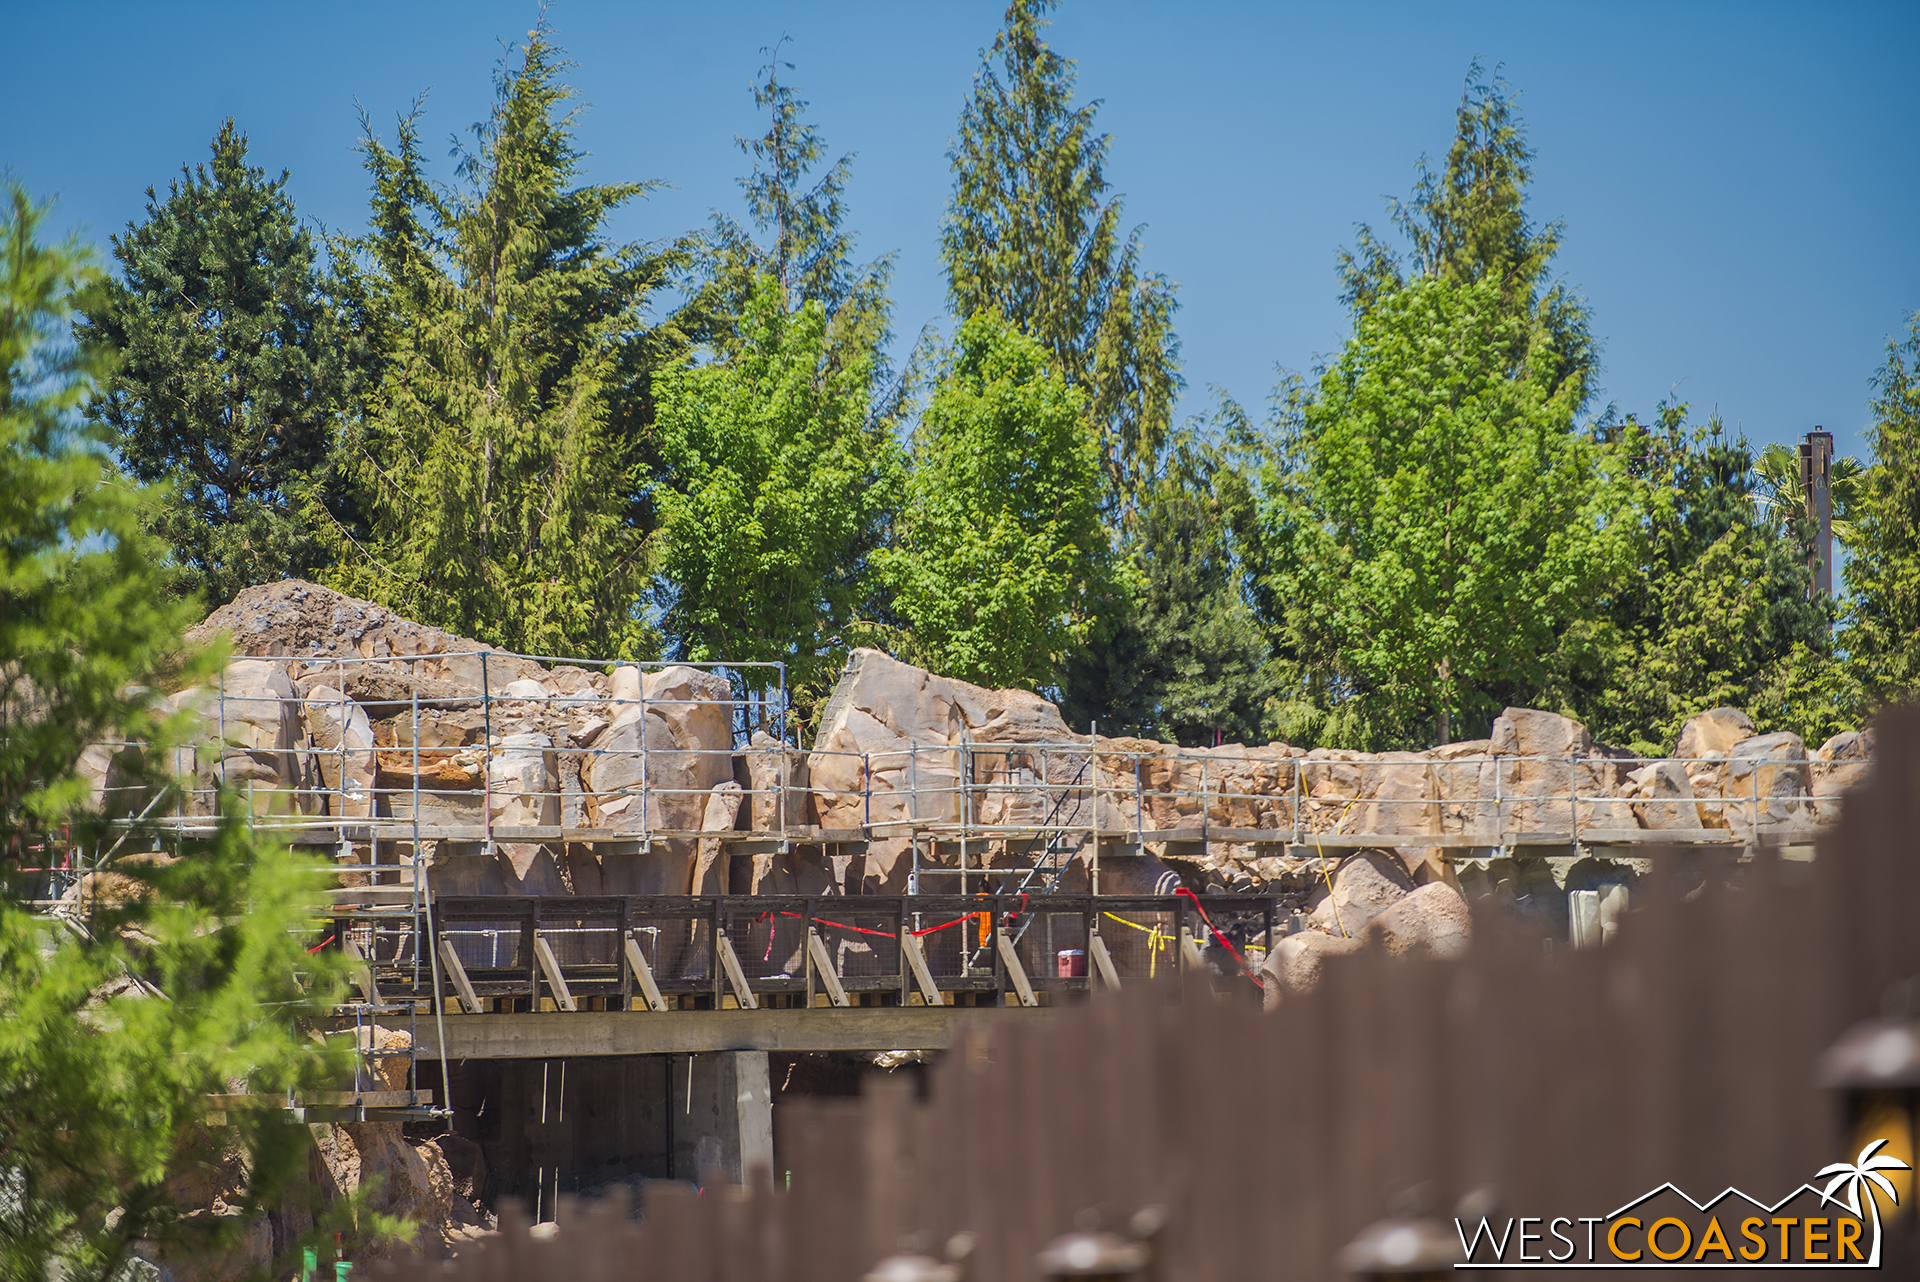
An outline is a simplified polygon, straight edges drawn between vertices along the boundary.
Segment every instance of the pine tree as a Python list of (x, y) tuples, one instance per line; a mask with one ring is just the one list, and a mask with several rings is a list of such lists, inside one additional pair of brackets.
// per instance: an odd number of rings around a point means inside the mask
[[(1764, 729), (1793, 729), (1818, 741), (1848, 715), (1831, 697), (1809, 699), (1821, 681), (1808, 675), (1831, 668), (1829, 604), (1813, 599), (1800, 537), (1805, 521), (1776, 522), (1754, 505), (1753, 454), (1747, 441), (1727, 438), (1718, 420), (1690, 428), (1684, 403), (1662, 403), (1650, 425), (1630, 419), (1602, 429), (1609, 447), (1628, 464), (1639, 514), (1630, 571), (1595, 595), (1596, 611), (1563, 633), (1551, 701), (1570, 707), (1602, 741), (1619, 743), (1651, 756), (1670, 750), (1686, 718), (1717, 705), (1748, 709)], [(1786, 673), (1798, 673), (1798, 690), (1786, 692)]]
[[(1069, 654), (1061, 680), (1062, 712), (1073, 726), (1097, 722), (1104, 734), (1135, 733), (1196, 747), (1226, 740), (1249, 743), (1262, 737), (1272, 682), (1264, 637), (1242, 591), (1242, 568), (1233, 542), (1230, 506), (1240, 479), (1222, 442), (1182, 429), (1169, 451), (1161, 471), (1142, 491), (1126, 554), (1128, 598), (1102, 611), (1106, 629), (1089, 644)], [(1229, 423), (1245, 417), (1229, 400), (1220, 409)]]
[(1531, 321), (1524, 346), (1514, 348), (1513, 360), (1547, 361), (1552, 387), (1572, 381), (1576, 409), (1586, 404), (1598, 357), (1586, 305), (1564, 285), (1547, 279), (1565, 227), (1559, 220), (1537, 227), (1526, 211), (1526, 196), (1535, 160), (1509, 84), (1497, 74), (1489, 81), (1477, 60), (1470, 67), (1456, 115), (1456, 131), (1443, 169), (1436, 175), (1423, 156), (1410, 199), (1389, 201), (1390, 219), (1408, 241), (1412, 261), (1405, 262), (1365, 224), (1360, 227), (1356, 249), (1338, 255), (1343, 299), (1358, 318), (1411, 279), (1430, 278), (1461, 284), (1497, 279), (1505, 308)]
[[(213, 675), (221, 656), (188, 649), (181, 638), (196, 609), (172, 594), (163, 549), (148, 531), (159, 494), (132, 484), (108, 454), (116, 438), (78, 413), (110, 366), (98, 345), (72, 346), (67, 331), (77, 306), (103, 307), (102, 285), (78, 249), (37, 243), (44, 211), (9, 186), (0, 218), (0, 508), (0, 1052), (0, 1277), (97, 1281), (130, 1276), (131, 1250), (143, 1241), (174, 1259), (219, 1259), (306, 1169), (313, 1142), (307, 1128), (278, 1108), (236, 1110), (218, 1137), (207, 1128), (207, 1096), (241, 1087), (269, 1099), (339, 1085), (340, 1051), (295, 1029), (330, 1009), (343, 977), (327, 956), (305, 950), (321, 872), (253, 839), (236, 806), (224, 808), (209, 838), (159, 841), (138, 819), (109, 833), (77, 765), (84, 751), (105, 740), (149, 744), (116, 754), (129, 785), (164, 803), (171, 783), (156, 766), (189, 741), (187, 720), (152, 694)], [(50, 849), (90, 855), (107, 892), (70, 898), (58, 920), (36, 906)], [(173, 1196), (183, 1177), (225, 1158), (240, 1179), (227, 1215), (179, 1205)], [(138, 852), (113, 859), (116, 837)]]
[(739, 324), (764, 275), (776, 281), (783, 307), (792, 314), (811, 302), (820, 303), (829, 322), (829, 336), (835, 359), (871, 364), (876, 380), (885, 376), (884, 349), (890, 338), (889, 286), (894, 265), (891, 253), (864, 265), (853, 262), (854, 236), (845, 227), (846, 193), (855, 154), (843, 154), (814, 182), (810, 178), (829, 152), (819, 130), (805, 119), (807, 103), (780, 74), (794, 69), (776, 47), (762, 51), (769, 59), (753, 89), (756, 107), (768, 114), (768, 132), (756, 138), (735, 138), (752, 163), (749, 175), (740, 181), (752, 230), (726, 214), (716, 214), (702, 263), (701, 293), (688, 305), (686, 323), (724, 353), (737, 341)]
[(1886, 360), (1873, 377), (1873, 461), (1856, 518), (1859, 540), (1843, 573), (1853, 601), (1844, 640), (1860, 680), (1876, 703), (1920, 697), (1920, 312), (1910, 318), (1905, 338), (1888, 342)]
[(1140, 227), (1121, 234), (1122, 202), (1110, 193), (1104, 170), (1111, 139), (1096, 130), (1097, 101), (1074, 106), (1074, 66), (1040, 39), (1053, 0), (1013, 0), (961, 116), (959, 135), (949, 154), (956, 179), (941, 232), (951, 308), (960, 318), (997, 310), (1041, 342), (1052, 367), (1082, 392), (1100, 436), (1109, 510), (1123, 516), (1154, 472), (1169, 431), (1173, 402), (1180, 387), (1172, 285), (1163, 277), (1140, 270)]
[(212, 143), (212, 164), (184, 170), (163, 202), (148, 188), (146, 217), (112, 242), (123, 273), (88, 311), (87, 338), (121, 354), (121, 363), (104, 384), (92, 412), (116, 434), (115, 447), (128, 470), (141, 481), (169, 481), (170, 497), (154, 514), (154, 527), (209, 607), (223, 603), (247, 586), (310, 570), (325, 556), (302, 520), (297, 490), (324, 468), (359, 350), (327, 292), (312, 237), (299, 223), (284, 172), (275, 180), (247, 162), (247, 139), (229, 119)]
[(644, 510), (635, 444), (644, 430), (647, 376), (676, 345), (672, 331), (647, 325), (642, 308), (673, 263), (672, 255), (607, 243), (602, 227), (612, 210), (649, 190), (641, 182), (568, 187), (580, 164), (558, 52), (542, 26), (498, 77), (494, 109), (458, 165), (463, 186), (445, 192), (428, 181), (419, 150), (418, 108), (402, 122), (392, 151), (370, 132), (363, 146), (373, 186), (370, 234), (355, 245), (361, 261), (355, 287), (385, 347), (384, 377), (349, 439), (348, 463), (370, 523), (364, 539), (336, 523), (329, 527), (339, 560), (329, 583), (428, 622), (519, 651), (605, 655), (648, 649), (653, 644), (636, 608), (646, 577)]

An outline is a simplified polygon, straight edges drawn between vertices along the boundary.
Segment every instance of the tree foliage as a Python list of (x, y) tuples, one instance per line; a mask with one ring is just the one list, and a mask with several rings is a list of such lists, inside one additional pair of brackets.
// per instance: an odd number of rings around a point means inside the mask
[(995, 310), (1027, 330), (1046, 350), (1051, 366), (1082, 393), (1100, 438), (1110, 506), (1124, 511), (1154, 472), (1170, 426), (1172, 405), (1180, 386), (1172, 284), (1140, 267), (1140, 228), (1122, 234), (1122, 205), (1104, 175), (1111, 138), (1096, 129), (1097, 102), (1074, 105), (1074, 67), (1040, 38), (1052, 0), (1014, 0), (974, 82), (950, 156), (955, 179), (940, 238), (953, 312), (962, 317)]
[(656, 379), (656, 442), (664, 470), (654, 496), (661, 518), (664, 629), (682, 655), (697, 660), (786, 661), (794, 684), (815, 683), (845, 647), (844, 630), (862, 614), (874, 590), (867, 562), (899, 500), (903, 465), (890, 421), (869, 418), (872, 364), (832, 360), (825, 304), (813, 300), (789, 314), (778, 279), (764, 275), (739, 324), (740, 343), (728, 360), (667, 370)]
[(1577, 711), (1598, 738), (1653, 755), (1670, 750), (1688, 716), (1725, 704), (1746, 709), (1767, 729), (1795, 729), (1817, 740), (1832, 730), (1806, 703), (1794, 711), (1784, 693), (1782, 673), (1792, 670), (1805, 677), (1830, 661), (1829, 608), (1809, 595), (1810, 580), (1799, 538), (1805, 520), (1777, 523), (1755, 508), (1753, 455), (1745, 440), (1728, 440), (1718, 419), (1699, 426), (1687, 425), (1685, 404), (1665, 403), (1649, 425), (1630, 418), (1603, 433), (1637, 491), (1638, 522), (1625, 572), (1597, 596), (1593, 615), (1562, 637), (1560, 701)]
[[(1232, 534), (1232, 506), (1244, 484), (1224, 441), (1182, 428), (1157, 476), (1142, 490), (1118, 579), (1128, 598), (1103, 610), (1103, 631), (1069, 654), (1061, 683), (1063, 712), (1074, 726), (1096, 721), (1104, 734), (1135, 733), (1191, 746), (1260, 740), (1265, 727), (1267, 703), (1274, 693), (1265, 637), (1243, 591), (1243, 567)], [(1230, 423), (1244, 416), (1230, 401), (1220, 408)]]
[(1620, 563), (1630, 512), (1601, 451), (1574, 429), (1575, 385), (1553, 379), (1550, 362), (1512, 358), (1529, 346), (1530, 326), (1506, 306), (1497, 279), (1464, 284), (1428, 276), (1384, 294), (1356, 320), (1356, 331), (1305, 407), (1291, 452), (1269, 465), (1261, 518), (1270, 535), (1265, 599), (1278, 603), (1287, 645), (1306, 670), (1292, 694), (1291, 725), (1335, 744), (1378, 747), (1448, 741), (1456, 728), (1483, 729), (1509, 698), (1544, 687), (1558, 634)]
[(298, 221), (284, 171), (276, 180), (247, 162), (247, 139), (229, 119), (213, 142), (211, 164), (183, 170), (162, 202), (149, 187), (145, 220), (113, 240), (123, 277), (108, 282), (88, 310), (88, 340), (120, 354), (120, 363), (104, 381), (92, 412), (115, 433), (115, 447), (125, 467), (141, 481), (169, 481), (167, 497), (153, 512), (154, 527), (209, 605), (220, 605), (248, 586), (311, 570), (323, 553), (302, 522), (298, 491), (327, 461), (342, 402), (357, 366), (357, 344), (328, 295), (312, 237)]
[[(300, 938), (321, 881), (286, 853), (254, 842), (236, 812), (225, 813), (210, 839), (183, 843), (172, 854), (123, 856), (92, 875), (92, 889), (53, 918), (32, 910), (38, 874), (54, 846), (113, 853), (77, 763), (100, 740), (146, 741), (149, 751), (122, 750), (116, 764), (128, 785), (151, 797), (170, 786), (156, 767), (188, 733), (188, 720), (150, 690), (210, 675), (220, 656), (184, 651), (180, 633), (193, 608), (172, 595), (162, 553), (147, 529), (158, 494), (132, 485), (106, 454), (113, 437), (75, 418), (108, 366), (96, 345), (78, 349), (63, 340), (77, 304), (98, 304), (99, 281), (77, 250), (36, 242), (41, 212), (15, 187), (0, 218), (0, 441), (0, 706), (0, 1072), (0, 1274), (12, 1279), (116, 1277), (138, 1241), (172, 1253), (225, 1249), (307, 1162), (308, 1131), (276, 1109), (237, 1112), (218, 1133), (207, 1129), (207, 1094), (237, 1089), (273, 1094), (332, 1083), (340, 1059), (295, 1031), (297, 1021), (323, 1011), (339, 989), (334, 968), (307, 953)], [(176, 1201), (170, 1183), (224, 1152), (246, 1173), (234, 1217)], [(135, 825), (136, 849), (153, 844)]]
[(1436, 174), (1423, 156), (1410, 199), (1389, 201), (1390, 220), (1408, 241), (1410, 261), (1405, 261), (1367, 225), (1360, 226), (1356, 248), (1338, 255), (1343, 299), (1359, 317), (1414, 278), (1433, 278), (1457, 284), (1495, 281), (1504, 310), (1530, 319), (1525, 354), (1530, 361), (1546, 364), (1551, 389), (1570, 381), (1576, 410), (1585, 405), (1598, 358), (1585, 304), (1564, 285), (1547, 279), (1565, 227), (1558, 221), (1536, 227), (1526, 209), (1534, 157), (1510, 87), (1498, 74), (1487, 80), (1477, 59), (1469, 69), (1445, 166)]
[(1910, 318), (1905, 338), (1889, 341), (1884, 362), (1873, 377), (1873, 462), (1857, 508), (1858, 538), (1843, 575), (1853, 598), (1845, 639), (1859, 680), (1876, 703), (1920, 697), (1920, 312)]
[(370, 133), (362, 146), (374, 187), (370, 234), (355, 244), (361, 261), (354, 287), (384, 347), (384, 376), (348, 442), (348, 465), (369, 520), (364, 539), (337, 522), (329, 526), (338, 563), (329, 584), (433, 624), (522, 652), (610, 655), (651, 647), (636, 610), (647, 569), (635, 443), (644, 426), (646, 375), (676, 346), (672, 333), (647, 326), (642, 308), (670, 265), (667, 254), (607, 242), (602, 228), (612, 210), (648, 190), (638, 182), (568, 187), (580, 164), (559, 53), (540, 27), (499, 78), (493, 110), (458, 166), (464, 186), (444, 191), (428, 181), (419, 149), (418, 110), (403, 120), (393, 150)]
[(724, 353), (741, 339), (740, 325), (764, 277), (774, 280), (784, 309), (794, 313), (808, 303), (819, 303), (829, 321), (828, 338), (835, 358), (869, 365), (877, 382), (885, 372), (884, 350), (890, 338), (889, 286), (894, 262), (890, 253), (864, 265), (853, 262), (854, 237), (846, 226), (846, 190), (855, 156), (842, 154), (814, 181), (811, 176), (829, 154), (823, 136), (805, 117), (807, 103), (780, 73), (793, 70), (775, 45), (753, 90), (756, 107), (768, 114), (768, 132), (756, 138), (735, 140), (751, 161), (751, 173), (740, 181), (752, 230), (727, 215), (717, 214), (702, 265), (705, 275), (700, 294), (688, 305), (688, 325)]
[(1038, 686), (1055, 682), (1064, 653), (1088, 635), (1108, 576), (1108, 537), (1100, 519), (1101, 475), (1098, 438), (1087, 422), (1082, 393), (1050, 369), (1042, 345), (999, 316), (981, 313), (963, 323), (913, 437), (913, 461), (895, 545), (875, 553), (876, 567), (895, 595), (895, 608), (911, 628), (917, 658), (939, 671), (988, 686)]

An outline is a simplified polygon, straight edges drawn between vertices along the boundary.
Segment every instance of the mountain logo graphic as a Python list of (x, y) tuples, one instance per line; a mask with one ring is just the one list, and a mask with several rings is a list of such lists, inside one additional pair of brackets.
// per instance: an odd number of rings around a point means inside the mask
[(1511, 1218), (1497, 1229), (1491, 1220), (1455, 1221), (1464, 1258), (1455, 1268), (1481, 1270), (1560, 1268), (1611, 1269), (1695, 1267), (1712, 1269), (1799, 1268), (1880, 1268), (1882, 1252), (1881, 1201), (1897, 1207), (1900, 1194), (1887, 1173), (1912, 1170), (1908, 1163), (1879, 1152), (1886, 1140), (1869, 1143), (1854, 1161), (1827, 1165), (1808, 1183), (1769, 1203), (1732, 1186), (1702, 1202), (1667, 1181), (1605, 1215)]

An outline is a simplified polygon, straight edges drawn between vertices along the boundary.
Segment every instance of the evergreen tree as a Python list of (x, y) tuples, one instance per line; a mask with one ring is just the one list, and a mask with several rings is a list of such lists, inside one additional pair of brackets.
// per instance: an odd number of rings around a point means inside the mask
[(1886, 360), (1873, 377), (1873, 459), (1857, 515), (1858, 541), (1843, 574), (1853, 599), (1845, 641), (1862, 684), (1877, 703), (1920, 697), (1920, 313), (1914, 313), (1904, 339), (1888, 342)]
[[(1135, 733), (1192, 746), (1260, 739), (1272, 690), (1265, 640), (1242, 591), (1242, 569), (1232, 540), (1230, 508), (1241, 481), (1221, 443), (1183, 429), (1168, 452), (1164, 466), (1142, 492), (1126, 553), (1128, 599), (1103, 611), (1103, 633), (1067, 657), (1061, 682), (1063, 714), (1073, 726), (1097, 721), (1104, 734)], [(1221, 409), (1229, 422), (1245, 416), (1229, 401)]]
[(1443, 169), (1436, 175), (1423, 156), (1410, 200), (1389, 200), (1391, 220), (1408, 241), (1411, 261), (1406, 263), (1364, 223), (1359, 229), (1357, 249), (1339, 253), (1342, 300), (1360, 317), (1412, 279), (1429, 278), (1460, 284), (1496, 280), (1504, 308), (1532, 322), (1512, 357), (1547, 363), (1552, 389), (1571, 381), (1576, 410), (1586, 404), (1598, 359), (1585, 304), (1562, 284), (1547, 279), (1565, 227), (1559, 221), (1536, 227), (1525, 204), (1534, 158), (1509, 85), (1497, 75), (1487, 81), (1477, 60), (1471, 65), (1456, 116), (1456, 131)]
[(654, 497), (661, 515), (663, 626), (679, 656), (697, 660), (786, 661), (792, 686), (809, 688), (831, 680), (846, 646), (845, 630), (861, 615), (873, 591), (866, 563), (899, 499), (903, 466), (890, 421), (869, 417), (872, 364), (832, 359), (826, 306), (816, 299), (789, 314), (778, 278), (766, 275), (746, 307), (737, 348), (725, 361), (674, 368), (656, 379), (656, 438), (663, 467)]
[(154, 527), (208, 605), (220, 605), (248, 586), (311, 570), (324, 556), (301, 517), (297, 490), (324, 467), (358, 350), (327, 294), (312, 238), (299, 223), (283, 172), (276, 180), (247, 162), (247, 139), (229, 119), (213, 142), (211, 164), (184, 170), (162, 202), (149, 187), (145, 221), (113, 239), (123, 278), (109, 283), (88, 314), (87, 335), (123, 356), (95, 403), (93, 413), (115, 433), (117, 450), (127, 469), (140, 480), (170, 482), (168, 498), (153, 514)]
[[(1670, 750), (1687, 718), (1710, 707), (1729, 705), (1747, 709), (1765, 729), (1795, 729), (1818, 742), (1847, 715), (1831, 695), (1816, 694), (1831, 677), (1830, 606), (1810, 597), (1810, 579), (1800, 541), (1804, 519), (1782, 525), (1755, 508), (1753, 455), (1745, 440), (1728, 440), (1719, 421), (1689, 428), (1684, 404), (1666, 403), (1649, 426), (1630, 419), (1602, 431), (1616, 457), (1627, 461), (1640, 515), (1629, 571), (1596, 596), (1596, 611), (1563, 634), (1551, 701), (1571, 707), (1597, 737), (1652, 756)], [(1799, 673), (1798, 688), (1789, 696), (1783, 674)]]
[[(173, 1258), (221, 1256), (306, 1168), (312, 1142), (307, 1128), (277, 1108), (238, 1110), (217, 1135), (207, 1128), (207, 1095), (239, 1088), (269, 1097), (339, 1085), (340, 1055), (295, 1028), (327, 1010), (343, 985), (328, 957), (308, 955), (304, 941), (322, 884), (318, 870), (253, 841), (236, 807), (225, 810), (210, 838), (184, 841), (162, 856), (152, 828), (105, 828), (77, 766), (85, 749), (104, 740), (147, 742), (153, 751), (116, 754), (128, 782), (164, 802), (168, 783), (154, 767), (187, 739), (187, 723), (151, 692), (213, 675), (219, 654), (187, 651), (180, 634), (196, 610), (172, 594), (163, 551), (148, 532), (158, 494), (130, 484), (109, 457), (114, 436), (76, 416), (109, 367), (99, 348), (66, 343), (76, 305), (102, 306), (100, 282), (73, 246), (46, 248), (35, 239), (43, 213), (15, 186), (0, 209), (0, 494), (0, 759), (0, 1191), (0, 1275), (10, 1279), (124, 1279), (133, 1247), (144, 1241)], [(95, 893), (69, 900), (64, 924), (36, 909), (50, 849), (93, 856)], [(242, 1184), (229, 1215), (176, 1205), (172, 1185), (230, 1153)], [(113, 859), (112, 835), (143, 853)]]
[(1040, 39), (1053, 0), (1013, 0), (961, 116), (959, 135), (949, 154), (956, 179), (941, 232), (951, 309), (962, 318), (996, 310), (1039, 340), (1053, 368), (1081, 391), (1100, 435), (1109, 509), (1124, 514), (1154, 472), (1167, 436), (1179, 379), (1172, 285), (1163, 277), (1140, 270), (1140, 228), (1121, 234), (1122, 201), (1110, 194), (1104, 170), (1111, 138), (1096, 131), (1097, 101), (1074, 106), (1074, 66)]
[(764, 276), (773, 278), (786, 311), (796, 312), (809, 302), (820, 303), (829, 322), (828, 334), (834, 358), (870, 365), (877, 383), (885, 377), (884, 349), (890, 338), (889, 286), (893, 268), (892, 254), (862, 265), (853, 263), (854, 236), (845, 228), (845, 193), (855, 155), (840, 155), (815, 182), (809, 179), (827, 155), (826, 141), (805, 117), (807, 102), (779, 75), (794, 65), (781, 60), (779, 46), (763, 51), (769, 60), (753, 90), (756, 107), (769, 114), (768, 132), (756, 138), (735, 140), (752, 162), (751, 173), (740, 181), (753, 231), (726, 215), (717, 213), (702, 266), (705, 275), (700, 295), (689, 304), (687, 324), (723, 352), (731, 351), (739, 338), (739, 325)]
[(403, 120), (392, 151), (370, 133), (362, 147), (373, 183), (371, 233), (355, 245), (363, 261), (354, 284), (386, 351), (383, 378), (350, 437), (347, 461), (370, 526), (364, 539), (336, 523), (328, 526), (339, 561), (329, 584), (431, 623), (523, 652), (609, 655), (649, 649), (653, 643), (635, 608), (647, 578), (636, 444), (645, 426), (647, 376), (677, 346), (672, 331), (647, 326), (641, 311), (673, 256), (606, 242), (602, 226), (612, 210), (649, 189), (639, 182), (568, 187), (579, 165), (559, 53), (541, 26), (498, 79), (494, 109), (459, 162), (460, 189), (440, 190), (427, 179), (418, 146), (418, 110)]
[(1033, 687), (1057, 681), (1062, 656), (1098, 623), (1093, 610), (1106, 593), (1109, 539), (1099, 517), (1101, 474), (1097, 439), (1086, 419), (1082, 394), (1049, 368), (1044, 348), (999, 316), (983, 313), (964, 322), (913, 438), (913, 463), (895, 544), (875, 552), (876, 569), (896, 594), (895, 607), (910, 627), (915, 658), (938, 671), (984, 685)]

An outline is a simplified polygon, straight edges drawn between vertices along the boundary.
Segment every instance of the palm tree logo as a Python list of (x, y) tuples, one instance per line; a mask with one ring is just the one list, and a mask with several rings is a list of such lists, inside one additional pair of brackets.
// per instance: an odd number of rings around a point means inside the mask
[[(1873, 1188), (1882, 1191), (1897, 1206), (1899, 1198), (1894, 1185), (1880, 1172), (1891, 1170), (1910, 1170), (1909, 1164), (1889, 1156), (1877, 1155), (1877, 1151), (1889, 1141), (1883, 1138), (1874, 1141), (1862, 1149), (1855, 1163), (1835, 1163), (1821, 1169), (1815, 1178), (1832, 1177), (1820, 1197), (1826, 1202), (1842, 1202), (1856, 1218), (1862, 1217), (1862, 1190), (1867, 1190), (1866, 1202), (1871, 1213), (1874, 1232), (1872, 1253), (1865, 1267), (1877, 1267), (1880, 1262), (1881, 1225), (1877, 1198), (1873, 1196)], [(1844, 1185), (1844, 1199), (1836, 1199), (1834, 1193)]]

